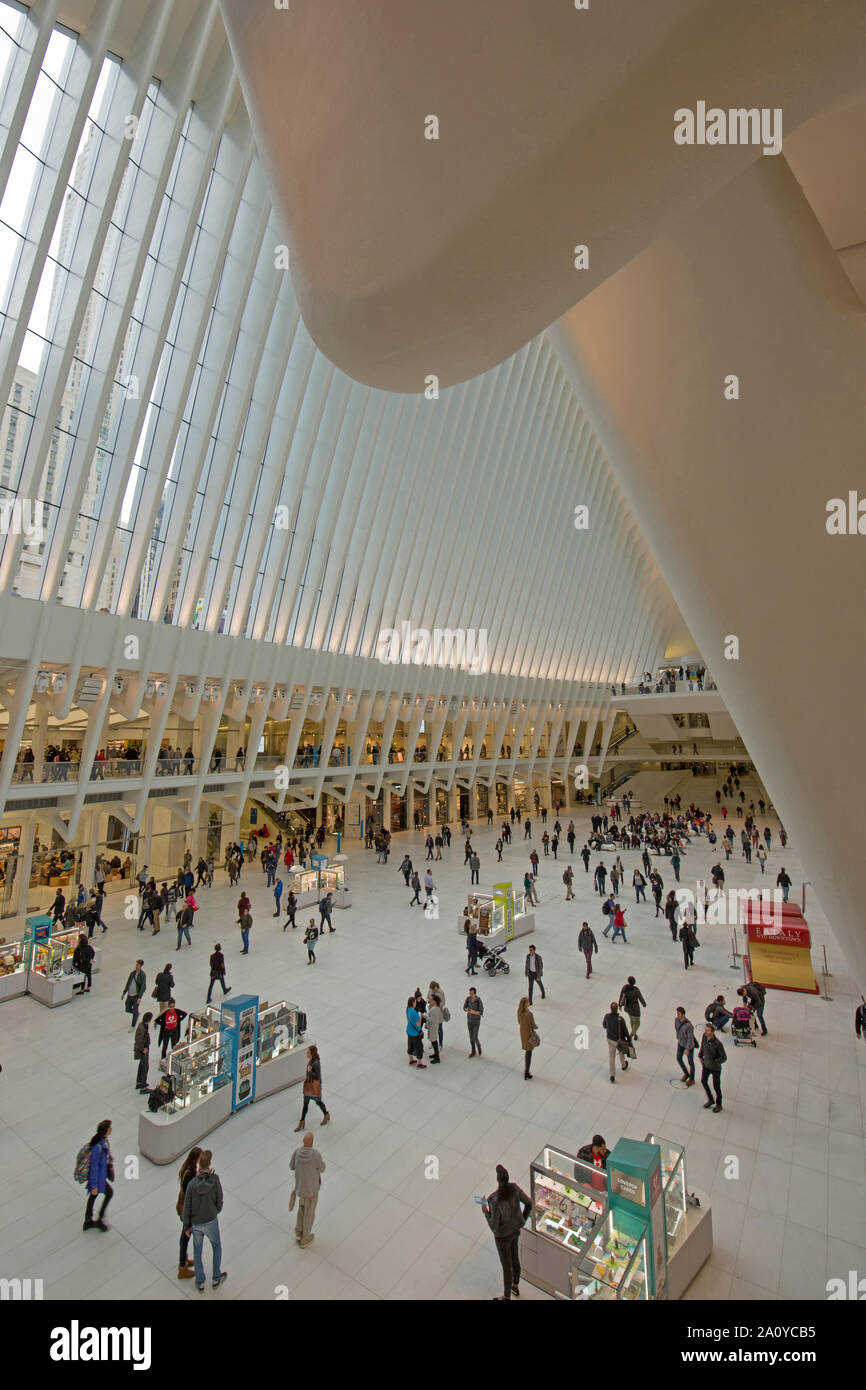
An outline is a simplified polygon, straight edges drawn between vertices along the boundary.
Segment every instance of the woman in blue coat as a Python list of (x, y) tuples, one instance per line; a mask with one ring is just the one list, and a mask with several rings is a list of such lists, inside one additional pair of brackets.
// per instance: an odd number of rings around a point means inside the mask
[[(94, 1228), (104, 1232), (109, 1229), (104, 1219), (105, 1210), (113, 1194), (109, 1179), (114, 1179), (114, 1166), (108, 1142), (112, 1127), (111, 1120), (104, 1120), (99, 1123), (96, 1133), (91, 1140), (90, 1165), (87, 1184), (88, 1190), (88, 1199), (83, 1227), (84, 1231)], [(93, 1221), (93, 1212), (96, 1199), (101, 1193), (102, 1199), (98, 1218)]]

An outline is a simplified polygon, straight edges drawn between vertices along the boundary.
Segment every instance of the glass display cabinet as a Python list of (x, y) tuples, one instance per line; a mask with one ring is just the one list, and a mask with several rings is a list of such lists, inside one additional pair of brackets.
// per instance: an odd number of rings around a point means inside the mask
[(572, 1297), (583, 1300), (644, 1300), (648, 1297), (646, 1244), (647, 1230), (645, 1223), (625, 1213), (614, 1213), (608, 1209), (592, 1233), (582, 1258), (571, 1268)]
[(72, 957), (78, 942), (79, 930), (54, 934), (48, 941), (35, 943), (33, 951), (31, 970), (47, 978), (56, 978), (72, 969)]
[(319, 888), (318, 884), (319, 870), (308, 868), (293, 868), (288, 877), (287, 887), (295, 893), (298, 907), (306, 906), (319, 901)]
[(545, 1147), (530, 1166), (531, 1199), (532, 1203), (531, 1226), (533, 1231), (557, 1242), (570, 1251), (583, 1251), (602, 1217), (606, 1202), (606, 1180), (604, 1172), (555, 1148)]
[(257, 1065), (265, 1064), (286, 1052), (297, 1047), (300, 1039), (298, 1024), (299, 1012), (298, 1006), (282, 1001), (260, 1009), (258, 1017), (259, 1024)]
[(662, 1186), (668, 1259), (673, 1255), (680, 1240), (684, 1238), (687, 1187), (685, 1149), (674, 1141), (668, 1141), (654, 1134), (646, 1135), (646, 1142), (657, 1145), (661, 1151)]
[(226, 1045), (219, 1032), (213, 1032), (199, 1039), (176, 1048), (170, 1054), (169, 1074), (171, 1079), (173, 1096), (165, 1110), (170, 1114), (187, 1109), (227, 1084), (230, 1079), (228, 1065)]
[(345, 865), (338, 865), (320, 870), (320, 882), (323, 892), (333, 892), (344, 889), (346, 885), (346, 874)]
[(8, 942), (2, 941), (0, 945), (0, 1001), (25, 993), (27, 989), (27, 959), (29, 943), (20, 941)]
[(220, 1024), (220, 1017), (219, 1010), (212, 1005), (206, 1005), (203, 1011), (197, 1012), (191, 1012), (188, 1016), (186, 1024), (186, 1042), (194, 1042), (219, 1030)]

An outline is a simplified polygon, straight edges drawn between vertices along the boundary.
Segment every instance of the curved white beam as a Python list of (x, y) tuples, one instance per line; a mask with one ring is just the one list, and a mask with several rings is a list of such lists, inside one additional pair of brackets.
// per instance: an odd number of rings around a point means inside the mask
[[(754, 146), (687, 147), (674, 142), (674, 111), (701, 101), (724, 108), (782, 108), (786, 131), (860, 86), (866, 42), (866, 10), (860, 0), (760, 0), (652, 0), (591, 1), (585, 11), (564, 0), (441, 0), (432, 8), (421, 0), (296, 0), (285, 11), (269, 0), (220, 0), (239, 77), (277, 209), (288, 232), (293, 278), (304, 322), (329, 360), (361, 382), (395, 391), (421, 392), (430, 373), (446, 385), (477, 375), (509, 356), (760, 155)], [(574, 269), (574, 245), (589, 245), (589, 269)], [(424, 138), (427, 116), (439, 119), (438, 139)]]

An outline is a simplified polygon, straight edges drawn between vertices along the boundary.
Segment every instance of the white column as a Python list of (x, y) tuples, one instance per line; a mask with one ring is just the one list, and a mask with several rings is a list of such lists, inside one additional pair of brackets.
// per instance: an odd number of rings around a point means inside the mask
[[(860, 692), (866, 682), (866, 653), (859, 614), (866, 554), (864, 537), (827, 534), (827, 502), (863, 485), (863, 441), (866, 436), (866, 317), (783, 156), (763, 158), (561, 320), (553, 332), (558, 349), (703, 656), (803, 862), (861, 989), (866, 987), (866, 945), (860, 896), (862, 770), (866, 763), (866, 729), (860, 713)], [(725, 381), (733, 373), (739, 378), (739, 399), (725, 399)], [(816, 710), (826, 734), (819, 749), (814, 744)], [(738, 660), (725, 657), (734, 636), (739, 644)], [(785, 860), (772, 854), (771, 877)]]

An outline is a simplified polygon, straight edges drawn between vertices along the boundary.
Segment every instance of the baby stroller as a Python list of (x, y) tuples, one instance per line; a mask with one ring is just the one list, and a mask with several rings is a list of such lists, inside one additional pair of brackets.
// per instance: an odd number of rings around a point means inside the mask
[(504, 957), (507, 947), (503, 944), (490, 948), (485, 948), (484, 957), (482, 963), (482, 967), (487, 974), (492, 976), (498, 973), (509, 973), (510, 968)]
[(738, 1006), (733, 1009), (731, 1024), (731, 1034), (734, 1040), (735, 1046), (746, 1045), (757, 1046), (753, 1031), (753, 1010), (746, 1006)]

